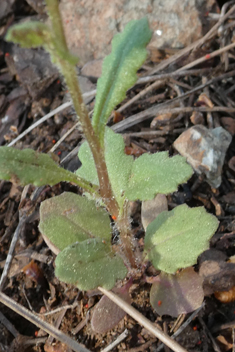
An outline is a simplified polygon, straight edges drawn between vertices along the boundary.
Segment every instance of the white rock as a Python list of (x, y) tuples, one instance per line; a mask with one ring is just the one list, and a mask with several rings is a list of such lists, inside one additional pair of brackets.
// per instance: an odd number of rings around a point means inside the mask
[(208, 182), (212, 187), (217, 188), (220, 186), (222, 169), (226, 152), (232, 139), (231, 135), (224, 129), (221, 126), (211, 130), (202, 125), (197, 125), (188, 129), (179, 136), (174, 143), (175, 148), (182, 156), (186, 157), (188, 162), (198, 174), (205, 174)]

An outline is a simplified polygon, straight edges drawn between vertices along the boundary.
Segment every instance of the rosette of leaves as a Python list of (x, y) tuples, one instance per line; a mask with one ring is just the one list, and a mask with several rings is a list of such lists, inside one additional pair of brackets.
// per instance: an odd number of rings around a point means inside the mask
[[(31, 183), (36, 186), (49, 184), (53, 185), (61, 181), (72, 182), (83, 188), (89, 197), (68, 193), (44, 201), (41, 206), (39, 228), (48, 244), (57, 255), (55, 272), (59, 279), (76, 286), (83, 290), (89, 290), (101, 286), (111, 290), (117, 281), (131, 276), (132, 269), (128, 263), (128, 258), (123, 257), (118, 245), (112, 247), (112, 234), (109, 215), (105, 208), (107, 199), (100, 199), (97, 166), (92, 153), (92, 141), (85, 141), (81, 147), (78, 156), (83, 164), (74, 174), (59, 167), (48, 155), (38, 153), (28, 149), (21, 151), (6, 147), (0, 147), (0, 178), (25, 185)], [(124, 207), (130, 201), (139, 200), (144, 201), (153, 199), (157, 193), (168, 194), (177, 190), (179, 184), (186, 182), (194, 172), (182, 156), (169, 157), (167, 151), (153, 154), (145, 154), (136, 159), (125, 154), (123, 138), (106, 126), (110, 113), (125, 98), (126, 92), (137, 80), (137, 71), (146, 59), (147, 53), (145, 48), (151, 37), (148, 21), (144, 19), (130, 22), (122, 33), (115, 36), (112, 42), (112, 52), (104, 61), (102, 75), (98, 81), (96, 101), (91, 128), (104, 151), (104, 159), (112, 191), (112, 195), (118, 204), (119, 214), (116, 220), (118, 228), (119, 216), (123, 221)], [(196, 263), (197, 257), (201, 252), (208, 248), (209, 240), (217, 228), (217, 219), (201, 208), (190, 209), (187, 205), (182, 205), (169, 212), (165, 211), (149, 224), (146, 230), (145, 245), (143, 256), (143, 263), (150, 260), (156, 269), (161, 270), (169, 274), (175, 273), (178, 269), (189, 267)], [(42, 45), (50, 52), (55, 63), (67, 60), (67, 65), (74, 65), (74, 57), (60, 50), (52, 29), (39, 23), (15, 25), (8, 33), (7, 39), (18, 43), (26, 47)], [(73, 91), (70, 96), (75, 96)]]

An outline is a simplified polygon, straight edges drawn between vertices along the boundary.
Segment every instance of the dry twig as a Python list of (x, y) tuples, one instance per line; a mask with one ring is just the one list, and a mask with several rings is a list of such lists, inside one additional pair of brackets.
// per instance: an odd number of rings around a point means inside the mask
[(79, 344), (68, 336), (66, 335), (62, 332), (52, 326), (35, 315), (27, 309), (16, 302), (4, 294), (5, 293), (0, 292), (0, 302), (2, 303), (17, 313), (46, 332), (58, 340), (66, 344), (72, 349), (76, 352), (91, 352), (80, 344)]
[(128, 335), (128, 331), (126, 328), (123, 333), (118, 336), (118, 338), (105, 348), (100, 351), (101, 352), (108, 352), (110, 351), (126, 338)]

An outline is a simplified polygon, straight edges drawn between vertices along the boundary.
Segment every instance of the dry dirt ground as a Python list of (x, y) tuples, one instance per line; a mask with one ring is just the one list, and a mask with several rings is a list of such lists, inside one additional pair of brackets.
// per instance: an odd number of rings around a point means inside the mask
[[(201, 45), (196, 45), (179, 58), (167, 52), (151, 52), (147, 61), (139, 73), (139, 77), (149, 77), (154, 73), (157, 77), (131, 89), (122, 105), (129, 102), (128, 106), (112, 118), (109, 125), (117, 124), (116, 130), (124, 134), (127, 153), (137, 157), (142, 153), (168, 150), (171, 155), (177, 154), (172, 144), (182, 132), (194, 124), (201, 123), (209, 128), (222, 126), (234, 136), (235, 130), (235, 105), (234, 100), (235, 80), (235, 51), (231, 49), (210, 59), (206, 55), (234, 42), (234, 11), (232, 16), (226, 20), (219, 36), (216, 28), (209, 40), (202, 40)], [(64, 191), (81, 192), (78, 188), (65, 182), (52, 187), (44, 187), (36, 198), (34, 211), (21, 230), (20, 236), (15, 249), (14, 257), (7, 280), (2, 288), (4, 293), (33, 312), (44, 313), (69, 305), (68, 309), (59, 309), (56, 313), (49, 315), (41, 315), (43, 319), (56, 326), (92, 351), (100, 351), (114, 340), (127, 328), (128, 336), (115, 347), (112, 351), (157, 351), (161, 343), (127, 315), (114, 329), (103, 335), (93, 333), (90, 326), (90, 316), (94, 307), (100, 296), (91, 296), (59, 281), (54, 275), (54, 256), (44, 242), (38, 229), (39, 213), (39, 205), (44, 199), (58, 195)], [(41, 50), (23, 50), (1, 39), (0, 56), (0, 144), (5, 145), (12, 141), (21, 133), (47, 113), (69, 100), (63, 81), (56, 70), (51, 66), (48, 56)], [(233, 138), (226, 155), (222, 173), (222, 183), (218, 189), (212, 189), (204, 179), (196, 174), (177, 192), (167, 197), (170, 210), (179, 204), (186, 203), (191, 206), (205, 206), (207, 210), (217, 216), (220, 222), (218, 230), (211, 240), (211, 247), (219, 257), (227, 259), (235, 254), (235, 165), (234, 156), (235, 146)], [(176, 340), (189, 351), (230, 351), (234, 346), (235, 302), (221, 303), (212, 294), (205, 297), (205, 305), (191, 322), (181, 333)], [(69, 351), (68, 347), (59, 343), (53, 344), (53, 340), (35, 326), (5, 306), (1, 304), (1, 312), (16, 329), (12, 331), (6, 321), (0, 315), (0, 351)], [(19, 222), (20, 207), (24, 207), (34, 190), (31, 185), (27, 190), (4, 181), (0, 182), (0, 268), (4, 267), (11, 240)], [(77, 123), (73, 108), (69, 107), (47, 120), (20, 139), (14, 146), (20, 149), (29, 147), (42, 152), (47, 153), (64, 134)], [(169, 316), (160, 317), (152, 309), (149, 302), (149, 284), (136, 282), (131, 291), (132, 304), (147, 318), (169, 334), (177, 330), (190, 315), (184, 316), (179, 321)], [(80, 165), (76, 155), (76, 147), (83, 141), (80, 129), (76, 127), (59, 145), (54, 153), (63, 166), (73, 171)], [(38, 15), (26, 2), (18, 0), (15, 12), (5, 16), (0, 24), (2, 38), (9, 26), (21, 17)], [(233, 271), (226, 271), (222, 265), (217, 277), (212, 277), (210, 283), (215, 284), (216, 289), (235, 286), (235, 276)], [(143, 231), (140, 219), (140, 205), (136, 203), (132, 224), (136, 237), (141, 241), (143, 237)], [(211, 109), (194, 115), (192, 111), (202, 107)], [(202, 102), (197, 99), (203, 91), (209, 100)], [(188, 95), (178, 100), (177, 105), (171, 106), (171, 99)], [(94, 99), (90, 98), (88, 104), (89, 112), (93, 109)], [(156, 105), (156, 111), (148, 114), (148, 109)], [(192, 68), (187, 71), (183, 67), (192, 62)], [(181, 108), (176, 114), (171, 111), (174, 107)], [(194, 61), (204, 56), (199, 65)], [(135, 115), (132, 123), (126, 118)], [(183, 74), (175, 72), (182, 67)], [(141, 93), (135, 101), (130, 100)], [(90, 87), (96, 82), (92, 80)]]

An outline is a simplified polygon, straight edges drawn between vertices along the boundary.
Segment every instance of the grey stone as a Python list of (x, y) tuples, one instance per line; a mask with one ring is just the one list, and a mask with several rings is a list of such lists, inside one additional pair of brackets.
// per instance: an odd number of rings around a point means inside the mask
[(205, 174), (208, 182), (212, 187), (217, 188), (220, 186), (222, 169), (226, 152), (233, 137), (226, 131), (221, 126), (211, 130), (202, 125), (197, 125), (188, 129), (179, 136), (174, 143), (175, 148), (182, 156), (186, 157), (188, 162), (198, 174)]

